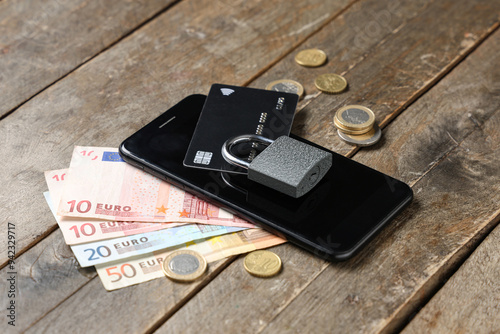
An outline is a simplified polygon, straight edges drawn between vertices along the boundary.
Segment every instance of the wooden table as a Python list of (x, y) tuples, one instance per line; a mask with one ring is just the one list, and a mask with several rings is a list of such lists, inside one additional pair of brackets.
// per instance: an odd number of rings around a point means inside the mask
[[(406, 333), (500, 333), (500, 230), (498, 226), (500, 210), (500, 0), (386, 0), (286, 1), (200, 0), (166, 1), (4, 0), (0, 2), (0, 154), (1, 290), (1, 332), (66, 333), (214, 332), (219, 333), (368, 333), (402, 331)], [(213, 82), (263, 88), (271, 81), (284, 78), (301, 81), (307, 94), (300, 103), (292, 132), (408, 183), (416, 194), (413, 203), (356, 257), (344, 263), (328, 263), (288, 243), (272, 249), (283, 259), (284, 270), (272, 279), (258, 279), (245, 273), (240, 255), (211, 263), (208, 276), (189, 285), (158, 279), (112, 292), (105, 291), (93, 268), (81, 268), (64, 240), (41, 192), (47, 191), (43, 171), (67, 167), (74, 145), (117, 147), (121, 141), (190, 93), (206, 93)], [(332, 116), (341, 105), (362, 104), (374, 110), (384, 138), (375, 146), (359, 149), (341, 142), (332, 124)], [(348, 91), (337, 95), (322, 94), (313, 86), (316, 75), (330, 72), (341, 74), (349, 81)], [(328, 54), (328, 63), (318, 68), (303, 68), (294, 62), (295, 53), (307, 48), (320, 48)], [(12, 270), (8, 264), (8, 231), (15, 232), (15, 259)], [(15, 303), (15, 327), (8, 325), (11, 303)], [(14, 296), (9, 294), (12, 271), (16, 272)]]

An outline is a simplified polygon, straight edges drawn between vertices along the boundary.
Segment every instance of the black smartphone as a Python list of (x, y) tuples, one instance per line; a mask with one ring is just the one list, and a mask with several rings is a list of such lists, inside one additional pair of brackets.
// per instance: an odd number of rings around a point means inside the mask
[[(404, 183), (343, 156), (330, 151), (333, 156), (333, 164), (326, 176), (307, 194), (299, 198), (291, 197), (249, 180), (245, 175), (190, 168), (183, 165), (184, 158), (206, 98), (204, 95), (190, 95), (128, 138), (120, 146), (119, 151), (125, 161), (203, 199), (221, 207), (238, 216), (264, 228), (312, 252), (316, 255), (329, 260), (345, 260), (351, 257), (407, 205), (413, 198), (412, 189)], [(321, 148), (317, 145), (299, 137), (292, 136), (296, 139)]]

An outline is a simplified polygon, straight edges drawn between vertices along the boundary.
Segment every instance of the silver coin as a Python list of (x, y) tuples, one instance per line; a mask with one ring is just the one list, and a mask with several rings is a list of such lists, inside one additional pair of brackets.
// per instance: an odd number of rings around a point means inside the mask
[(349, 144), (356, 145), (362, 147), (370, 146), (376, 143), (380, 140), (382, 134), (381, 130), (375, 122), (372, 129), (366, 133), (361, 135), (353, 135), (344, 133), (338, 129), (337, 132), (340, 138)]
[(168, 265), (172, 272), (179, 275), (188, 275), (194, 273), (200, 267), (200, 263), (196, 257), (190, 254), (179, 254), (172, 258)]

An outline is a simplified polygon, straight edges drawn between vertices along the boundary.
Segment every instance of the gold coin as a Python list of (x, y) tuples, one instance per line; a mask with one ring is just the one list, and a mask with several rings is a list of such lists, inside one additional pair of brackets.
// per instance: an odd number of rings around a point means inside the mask
[(350, 133), (353, 134), (360, 134), (368, 132), (372, 128), (375, 121), (375, 116), (373, 112), (368, 108), (363, 106), (357, 105), (349, 105), (341, 108), (337, 111), (334, 117), (334, 125), (335, 123), (339, 129), (345, 129), (357, 132), (358, 133)]
[(188, 282), (196, 280), (204, 274), (207, 268), (207, 263), (204, 257), (196, 251), (185, 249), (174, 251), (165, 258), (163, 262), (163, 270), (166, 276), (173, 280), (177, 281)]
[(345, 90), (347, 86), (347, 82), (345, 78), (339, 75), (331, 73), (326, 73), (328, 74), (323, 74), (319, 76), (315, 79), (315, 86), (320, 90), (326, 93), (339, 93)]
[(245, 257), (244, 262), (244, 266), (247, 271), (251, 274), (258, 277), (270, 277), (276, 275), (281, 270), (282, 264), (280, 257), (274, 253), (270, 251), (264, 250), (259, 250), (250, 253)]
[(276, 91), (280, 92), (293, 93), (299, 95), (299, 98), (301, 98), (304, 92), (304, 89), (302, 85), (298, 82), (293, 80), (285, 79), (280, 79), (282, 80), (277, 80), (270, 83), (266, 86), (266, 90)]
[(300, 65), (308, 67), (317, 67), (323, 65), (326, 61), (327, 57), (326, 53), (321, 50), (313, 48), (314, 49), (309, 49), (303, 50), (296, 54), (295, 59), (296, 62)]

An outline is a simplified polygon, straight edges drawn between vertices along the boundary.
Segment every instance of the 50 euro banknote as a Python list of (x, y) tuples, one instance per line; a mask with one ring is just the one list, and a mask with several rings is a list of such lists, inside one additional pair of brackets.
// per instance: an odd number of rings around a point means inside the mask
[(106, 290), (110, 291), (152, 280), (156, 278), (165, 277), (162, 267), (164, 258), (170, 253), (175, 250), (182, 249), (191, 249), (200, 253), (210, 263), (232, 255), (240, 254), (281, 244), (287, 241), (259, 228), (255, 228), (205, 239), (189, 242), (180, 246), (170, 248), (157, 251), (140, 256), (104, 264), (96, 265), (97, 272)]
[(57, 214), (61, 216), (70, 217), (93, 218), (122, 221), (171, 222), (186, 222), (254, 228), (254, 225), (226, 211), (151, 175), (124, 162), (115, 148), (91, 147), (76, 146), (73, 153), (69, 170), (66, 176), (66, 181), (58, 207)]
[(65, 180), (67, 169), (63, 169), (44, 172), (49, 191), (44, 193), (47, 202), (63, 234), (66, 244), (73, 245), (101, 240), (114, 238), (143, 233), (184, 225), (186, 223), (158, 223), (136, 222), (131, 221), (125, 222), (88, 219), (84, 219), (76, 217), (61, 217), (56, 214), (55, 208), (60, 201), (61, 195)]

